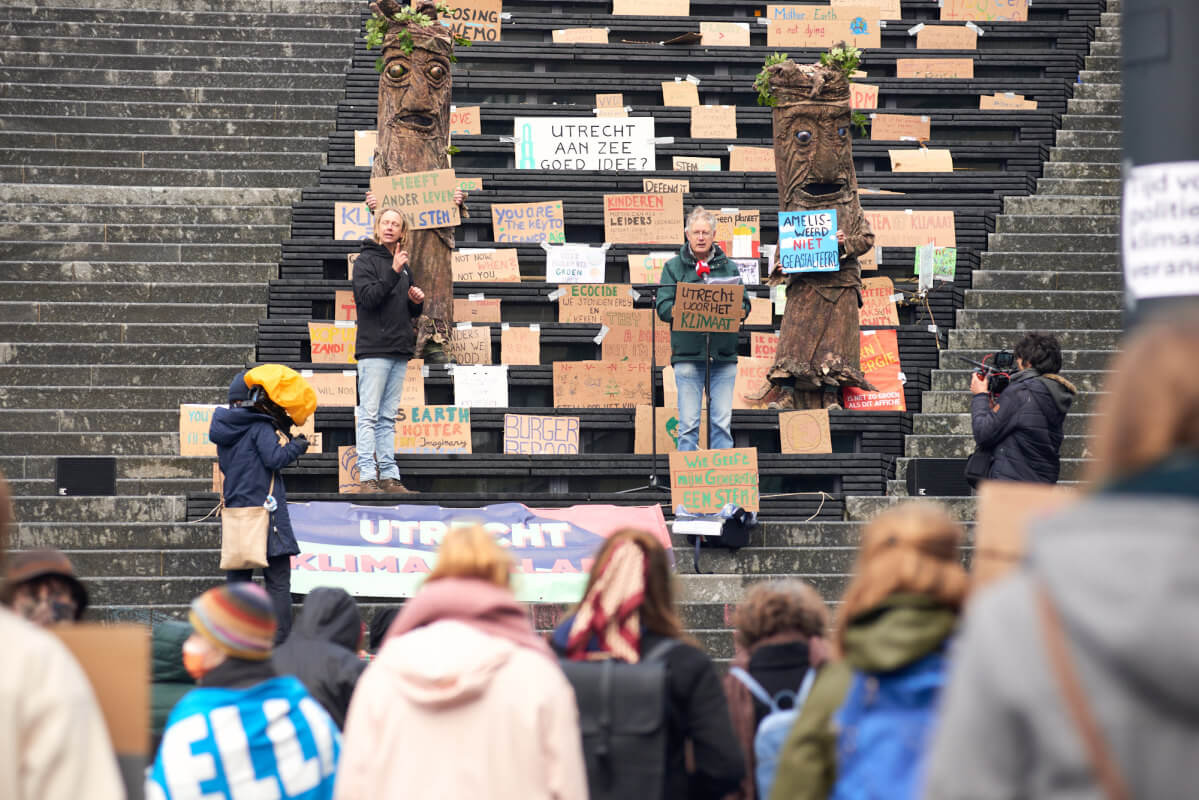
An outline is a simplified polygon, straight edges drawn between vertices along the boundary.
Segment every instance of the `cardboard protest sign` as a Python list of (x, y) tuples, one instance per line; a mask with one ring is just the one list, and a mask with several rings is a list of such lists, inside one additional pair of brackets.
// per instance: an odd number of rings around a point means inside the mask
[(558, 321), (562, 323), (577, 323), (600, 324), (604, 313), (609, 310), (631, 309), (633, 302), (629, 284), (571, 284), (558, 287), (561, 294), (558, 298)]
[(723, 46), (750, 47), (750, 28), (749, 23), (700, 21), (701, 46)]
[(688, 156), (672, 156), (672, 171), (721, 171), (721, 163), (719, 158), (710, 157)]
[(486, 323), (501, 322), (501, 299), (495, 298), (476, 297), (472, 296), (465, 299), (455, 298), (453, 306), (454, 321), (459, 322)]
[(897, 58), (896, 63), (896, 78), (974, 78), (973, 59), (969, 58)]
[(572, 29), (558, 29), (552, 30), (552, 43), (589, 43), (608, 44), (608, 28), (574, 28)]
[(761, 283), (761, 267), (759, 259), (755, 258), (742, 259), (740, 258), (731, 259), (738, 268), (741, 278), (742, 284), (746, 286), (755, 286)]
[(840, 269), (839, 245), (836, 238), (837, 226), (836, 209), (823, 210), (778, 212), (778, 229), (779, 233), (778, 248), (779, 261), (783, 273), (835, 271)]
[(627, 107), (617, 107), (613, 108), (594, 108), (593, 111), (596, 117), (617, 118), (625, 118), (629, 116)]
[(502, 249), (460, 249), (453, 253), (452, 267), (453, 281), (458, 282), (505, 282), (520, 283), (518, 251), (512, 247)]
[(457, 188), (464, 192), (479, 191), (483, 189), (483, 177), (469, 177), (457, 176)]
[[(931, 270), (934, 279), (940, 281), (953, 281), (955, 276), (957, 251), (957, 247), (933, 247), (929, 252), (929, 257), (932, 261)], [(913, 274), (919, 274), (922, 265), (918, 263), (914, 264)], [(917, 256), (922, 257), (923, 255), (918, 248)]]
[(445, 349), (449, 360), (459, 365), (484, 365), (492, 363), (491, 341), (490, 328), (486, 326), (474, 326), (469, 324), (465, 326), (456, 326), (451, 331), (450, 339)]
[[(648, 363), (653, 357), (658, 365), (669, 364), (671, 355), (670, 326), (657, 320), (655, 311), (651, 309), (628, 309), (622, 310), (606, 310), (602, 315), (601, 361), (627, 361)], [(651, 335), (656, 339), (656, 352), (651, 351)]]
[(660, 282), (661, 273), (666, 263), (676, 254), (672, 251), (665, 252), (654, 252), (642, 254), (628, 254), (630, 278), (631, 283), (656, 284)]
[(651, 379), (649, 363), (589, 361), (558, 361), (553, 363), (553, 377), (554, 406), (561, 408), (629, 408), (651, 403)]
[(751, 311), (745, 322), (746, 325), (771, 325), (773, 322), (773, 309), (771, 299), (752, 296), (750, 298)]
[(683, 237), (684, 218), (682, 196), (677, 194), (607, 194), (603, 195), (605, 242), (627, 244), (678, 244)]
[(220, 406), (208, 404), (181, 404), (179, 415), (179, 456), (194, 456), (215, 457), (217, 453), (216, 445), (211, 442), (208, 435), (213, 410)]
[(875, 234), (875, 247), (916, 247), (931, 241), (941, 246), (957, 246), (953, 210), (863, 210)]
[(842, 391), (842, 406), (848, 410), (881, 411), (906, 411), (906, 406), (896, 330), (862, 330), (860, 334), (860, 357), (861, 369), (867, 381), (880, 391), (870, 392), (854, 387), (845, 387)]
[(892, 172), (953, 172), (953, 166), (951, 152), (947, 149), (936, 149), (921, 148), (908, 150), (888, 149)]
[[(652, 414), (649, 405), (640, 405), (636, 408), (634, 421), (635, 425), (634, 454), (651, 454), (654, 444), (651, 438), (651, 423), (656, 423), (656, 448), (659, 453), (677, 452), (680, 435), (678, 409), (673, 407), (659, 408)], [(708, 444), (708, 415), (706, 409), (701, 411), (698, 435), (698, 444), (701, 449), (706, 449)]]
[(689, 0), (613, 0), (613, 15), (650, 16), (678, 16), (685, 17), (690, 15)]
[(673, 452), (669, 454), (670, 469), (671, 505), (676, 508), (680, 506), (693, 513), (717, 513), (727, 504), (733, 504), (749, 511), (759, 511), (758, 471), (757, 448), (731, 448), (720, 450), (700, 450), (688, 452)]
[(412, 359), (408, 361), (401, 393), (401, 404), (412, 405), (425, 405), (425, 388), (424, 379), (426, 370), (423, 359)]
[(766, 384), (774, 362), (774, 358), (759, 358), (739, 356), (737, 372), (734, 386), (733, 409), (762, 409), (766, 407), (765, 401), (752, 399), (752, 395), (757, 395)]
[(773, 148), (734, 145), (730, 151), (730, 171), (761, 172), (775, 172), (774, 152)]
[(605, 279), (606, 248), (575, 244), (565, 244), (546, 249), (546, 283), (603, 283)]
[(812, 5), (772, 5), (767, 5), (767, 47), (810, 47), (824, 49), (841, 42), (860, 48), (877, 48), (881, 46), (880, 7), (863, 4), (836, 7)]
[(223, 474), (220, 469), (219, 462), (215, 460), (212, 464), (212, 478), (211, 491), (219, 496), (223, 496)]
[(900, 0), (831, 0), (830, 4), (834, 7), (844, 7), (877, 6), (879, 11), (879, 19), (884, 20), (898, 20), (902, 19), (901, 5)]
[(625, 105), (622, 93), (597, 93), (595, 96), (595, 107), (598, 109), (623, 109)]
[(878, 108), (879, 86), (850, 82), (851, 98), (851, 108), (858, 110)]
[(354, 166), (372, 166), (374, 154), (377, 143), (377, 130), (356, 130), (354, 140)]
[(877, 113), (871, 115), (871, 140), (897, 141), (908, 140), (920, 142), (927, 141), (931, 136), (930, 118), (926, 115), (917, 115)]
[(676, 295), (672, 318), (672, 330), (679, 331), (718, 333), (738, 332), (742, 316), (742, 298), (744, 287), (739, 284), (710, 284), (681, 282), (676, 285)]
[(459, 208), (452, 198), (458, 186), (453, 169), (443, 169), (424, 172), (400, 173), (371, 179), (371, 190), (379, 200), (378, 208), (396, 208), (404, 213), (413, 229), (424, 229), (456, 226), (460, 224)]
[(565, 242), (564, 216), (562, 200), (529, 203), (492, 204), (491, 208), (494, 242), (538, 242), (561, 243)]
[(316, 372), (312, 370), (301, 370), (300, 374), (305, 378), (316, 394), (317, 398), (318, 408), (341, 407), (354, 407), (356, 403), (356, 371), (349, 370), (325, 372)]
[(862, 255), (858, 256), (859, 267), (861, 271), (874, 271), (878, 270), (882, 251), (880, 247), (875, 246)]
[(673, 81), (661, 81), (661, 87), (664, 107), (694, 107), (700, 105), (697, 83), (685, 80), (677, 80)]
[(976, 50), (978, 34), (977, 29), (969, 26), (946, 25), (936, 26), (924, 25), (917, 33), (917, 49), (966, 50)]
[(503, 453), (537, 455), (580, 454), (579, 439), (580, 421), (579, 417), (505, 414), (504, 423)]
[[(150, 682), (151, 648), (149, 628), (144, 625), (77, 623), (69, 625), (58, 625), (50, 628), (72, 654), (90, 684), (106, 726), (113, 749), (118, 756), (148, 756), (150, 748)], [(46, 691), (64, 691), (67, 687), (47, 687)], [(13, 663), (9, 669), (18, 669)]]
[(361, 484), (361, 479), (356, 450), (354, 446), (338, 446), (338, 493), (352, 493), (357, 491)]
[(356, 323), (345, 321), (323, 322), (309, 321), (308, 326), (310, 345), (310, 360), (314, 363), (355, 363), (354, 353), (356, 342)]
[(728, 105), (697, 105), (690, 108), (690, 137), (697, 139), (737, 139), (736, 124), (736, 107)]
[(1018, 566), (1026, 553), (1029, 530), (1031, 526), (1056, 514), (1079, 500), (1081, 496), (1077, 490), (1061, 486), (1003, 481), (982, 481), (978, 487), (974, 550), (971, 566), (972, 592), (1005, 575)]
[(443, 454), (472, 452), (472, 441), (470, 411), (469, 407), (447, 406), (405, 406), (397, 408), (395, 420), (395, 453), (417, 454), (426, 453)]
[(449, 13), (440, 17), (439, 22), (450, 30), (452, 35), (466, 38), (473, 42), (495, 42), (501, 40), (501, 24), (502, 0), (446, 0), (449, 7)]
[(373, 236), (373, 216), (363, 202), (334, 201), (334, 238), (343, 241), (357, 241), (369, 239)]
[(452, 372), (454, 384), (454, 402), (455, 406), (476, 407), (508, 407), (509, 401), (507, 365), (456, 365)]
[(828, 410), (824, 409), (786, 411), (779, 414), (780, 452), (786, 454), (819, 454), (832, 452), (831, 435)]
[(1033, 100), (1026, 100), (1023, 95), (1008, 92), (980, 96), (980, 110), (1029, 110), (1037, 108), (1037, 102)]
[(750, 354), (752, 358), (769, 359), (774, 359), (778, 350), (779, 337), (779, 333), (751, 332)]
[(335, 290), (334, 309), (334, 319), (342, 321), (356, 321), (357, 317), (356, 302), (355, 302), (352, 290)]
[(450, 135), (481, 135), (481, 107), (477, 106), (455, 107), (451, 109), (450, 118)]
[(941, 4), (940, 20), (1003, 21), (1028, 21), (1029, 0), (944, 0)]
[(514, 117), (515, 168), (562, 171), (583, 170), (617, 171), (653, 170), (655, 166), (655, 119), (649, 116), (618, 119), (604, 119), (592, 117)]
[(660, 194), (675, 193), (690, 193), (690, 181), (686, 179), (671, 179), (643, 178), (643, 192)]
[(759, 258), (761, 239), (760, 211), (756, 209), (722, 209), (714, 212), (717, 221), (715, 239), (727, 256), (734, 259), (749, 258)]
[(859, 310), (859, 326), (899, 326), (899, 322), (896, 301), (892, 299), (895, 293), (893, 282), (888, 276), (862, 278), (862, 306)]
[(353, 276), (353, 267), (360, 253), (349, 253), (347, 256), (347, 280), (352, 280)]
[(537, 365), (541, 363), (539, 338), (540, 332), (540, 325), (534, 324), (526, 327), (514, 327), (506, 325), (501, 329), (501, 363), (515, 365)]

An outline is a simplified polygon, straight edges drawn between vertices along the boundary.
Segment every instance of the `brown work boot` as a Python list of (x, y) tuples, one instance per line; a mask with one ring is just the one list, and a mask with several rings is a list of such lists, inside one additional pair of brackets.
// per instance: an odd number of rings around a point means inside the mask
[(768, 402), (776, 398), (781, 385), (767, 381), (765, 385), (756, 392), (744, 393), (743, 396), (746, 400), (753, 402), (766, 401)]
[(784, 386), (778, 386), (778, 394), (770, 398), (766, 407), (771, 410), (791, 410), (796, 408), (796, 402), (795, 393), (792, 388)]
[(379, 494), (385, 491), (381, 488), (379, 480), (374, 479), (369, 479), (361, 482), (357, 488), (355, 493), (362, 494)]
[(405, 494), (413, 494), (420, 492), (406, 488), (399, 480), (391, 478), (382, 478), (379, 482), (382, 492), (386, 493)]

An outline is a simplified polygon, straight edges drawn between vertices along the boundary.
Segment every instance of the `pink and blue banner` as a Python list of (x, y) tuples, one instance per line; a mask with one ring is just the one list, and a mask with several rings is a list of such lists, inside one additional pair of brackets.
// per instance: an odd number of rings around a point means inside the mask
[(480, 524), (511, 552), (516, 564), (513, 587), (519, 601), (567, 603), (580, 600), (594, 556), (608, 535), (627, 526), (647, 530), (669, 550), (672, 544), (660, 506), (631, 507), (606, 505), (589, 505), (535, 509), (513, 502), (474, 508), (449, 508), (431, 505), (370, 506), (336, 502), (289, 503), (289, 513), (301, 554), (292, 558), (292, 591), (303, 594), (322, 586), (340, 587), (357, 596), (398, 598), (413, 596), (433, 567), (441, 539), (450, 528)]

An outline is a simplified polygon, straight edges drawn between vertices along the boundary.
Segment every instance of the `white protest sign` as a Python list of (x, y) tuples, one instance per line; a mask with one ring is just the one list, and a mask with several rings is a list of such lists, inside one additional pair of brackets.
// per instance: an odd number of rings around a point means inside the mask
[(1148, 298), (1199, 294), (1199, 252), (1194, 243), (1199, 240), (1199, 172), (1199, 161), (1142, 165), (1126, 170), (1122, 204), (1123, 230), (1122, 244), (1125, 284), (1130, 296), (1137, 298)]
[(546, 246), (546, 283), (586, 283), (599, 284), (605, 282), (606, 248), (575, 244), (566, 244), (558, 246)]
[(642, 171), (655, 169), (654, 117), (601, 118), (589, 117), (515, 117), (514, 124), (515, 163), (518, 169), (563, 170)]
[(454, 405), (462, 407), (508, 407), (508, 392), (507, 365), (474, 365), (468, 366), (456, 365), (453, 370), (454, 394)]

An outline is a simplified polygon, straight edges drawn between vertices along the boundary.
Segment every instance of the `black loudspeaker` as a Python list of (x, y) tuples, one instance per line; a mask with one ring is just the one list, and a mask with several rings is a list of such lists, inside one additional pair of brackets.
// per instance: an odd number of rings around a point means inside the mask
[(967, 459), (957, 458), (916, 458), (908, 461), (906, 479), (908, 494), (913, 497), (928, 496), (971, 496), (972, 490), (965, 477), (965, 467)]
[(56, 459), (56, 491), (59, 496), (99, 495), (110, 496), (115, 495), (116, 483), (116, 461), (114, 457), (61, 457)]

